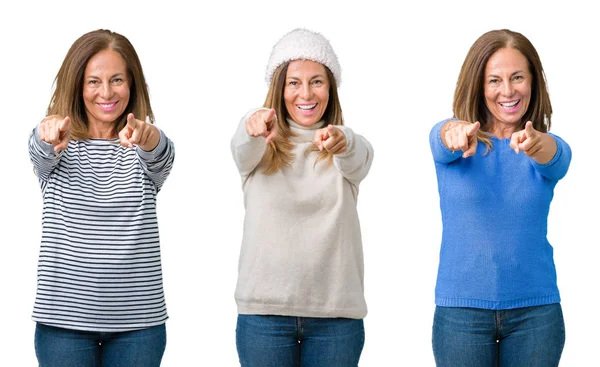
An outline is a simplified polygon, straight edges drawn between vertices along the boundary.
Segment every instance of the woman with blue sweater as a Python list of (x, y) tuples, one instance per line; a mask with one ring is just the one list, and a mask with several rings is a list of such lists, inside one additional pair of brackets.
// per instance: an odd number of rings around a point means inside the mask
[(565, 334), (552, 248), (547, 239), (547, 219), (555, 185), (567, 172), (572, 154), (567, 143), (557, 136), (549, 133), (552, 109), (541, 62), (536, 50), (525, 36), (509, 30), (496, 30), (485, 33), (471, 47), (463, 64), (456, 87), (453, 106), (454, 117), (436, 124), (431, 131), (430, 144), (436, 168), (443, 226), (442, 240), (435, 298), (436, 302), (433, 330), (433, 350), (437, 366), (511, 366), (546, 367), (558, 365), (564, 344)]

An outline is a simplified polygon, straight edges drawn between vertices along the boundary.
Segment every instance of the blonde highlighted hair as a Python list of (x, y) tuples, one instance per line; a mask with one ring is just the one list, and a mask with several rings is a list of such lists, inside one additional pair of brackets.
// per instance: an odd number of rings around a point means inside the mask
[(85, 34), (75, 41), (67, 53), (54, 82), (55, 88), (47, 110), (47, 115), (69, 116), (71, 120), (70, 138), (76, 140), (84, 140), (89, 137), (88, 132), (89, 124), (83, 98), (84, 75), (87, 64), (92, 57), (101, 51), (109, 49), (115, 51), (124, 59), (127, 69), (127, 80), (130, 90), (130, 97), (128, 105), (122, 115), (114, 121), (114, 128), (115, 134), (125, 126), (127, 113), (133, 113), (137, 119), (147, 119), (150, 123), (154, 123), (154, 116), (151, 108), (148, 90), (140, 61), (134, 48), (127, 38), (117, 33), (107, 30), (99, 29)]
[[(291, 164), (295, 157), (292, 151), (295, 145), (290, 141), (294, 134), (291, 130), (287, 121), (289, 114), (285, 106), (284, 97), (284, 91), (287, 72), (290, 62), (285, 62), (276, 69), (271, 80), (267, 96), (264, 103), (264, 107), (269, 108), (273, 108), (276, 112), (278, 128), (277, 137), (267, 145), (266, 150), (260, 163), (257, 168), (263, 171), (263, 173), (268, 175), (276, 172), (283, 167), (291, 167)], [(325, 122), (324, 128), (328, 125), (343, 125), (342, 111), (337, 90), (337, 85), (334, 76), (328, 67), (324, 66), (329, 82), (330, 87), (328, 104), (322, 118)], [(313, 151), (319, 152), (315, 161), (315, 165), (320, 161), (326, 159), (330, 165), (334, 156), (325, 150), (320, 151), (315, 147), (313, 147), (305, 153), (307, 154)]]
[(484, 87), (485, 69), (489, 59), (497, 51), (503, 48), (511, 48), (520, 52), (527, 60), (532, 79), (530, 104), (522, 119), (520, 129), (523, 129), (527, 121), (532, 121), (534, 129), (543, 132), (550, 131), (552, 108), (547, 88), (545, 75), (539, 55), (530, 41), (520, 33), (506, 29), (489, 31), (477, 39), (468, 52), (461, 69), (454, 94), (453, 109), (454, 117), (460, 120), (471, 122), (479, 121), (481, 125), (477, 138), (486, 145), (487, 149), (491, 149), (492, 145), (488, 133), (491, 128), (489, 120), (490, 114), (485, 102)]

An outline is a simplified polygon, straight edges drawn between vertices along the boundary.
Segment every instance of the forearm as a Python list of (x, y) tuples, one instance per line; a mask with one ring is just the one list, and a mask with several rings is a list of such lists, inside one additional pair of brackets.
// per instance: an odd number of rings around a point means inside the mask
[(145, 151), (139, 146), (135, 148), (142, 167), (146, 173), (154, 183), (158, 192), (170, 173), (172, 168), (175, 156), (175, 150), (173, 142), (168, 138), (162, 130), (158, 129), (159, 135), (158, 143), (156, 144), (155, 148), (149, 151)]
[[(541, 175), (549, 179), (558, 181), (565, 176), (569, 168), (572, 155), (570, 147), (567, 143), (558, 136), (549, 133), (544, 135), (544, 139), (551, 139), (553, 144), (545, 143), (549, 146), (542, 148), (547, 151), (541, 156), (548, 161), (544, 163), (538, 163), (534, 157), (532, 157), (532, 164)], [(544, 162), (544, 159), (539, 161)]]
[(266, 140), (263, 136), (253, 137), (248, 134), (246, 130), (246, 121), (252, 114), (261, 109), (253, 109), (246, 114), (241, 120), (234, 135), (231, 140), (230, 145), (232, 155), (241, 176), (244, 177), (248, 176), (256, 167), (260, 162), (266, 150)]
[(344, 133), (346, 139), (347, 145), (346, 151), (342, 153), (334, 155), (334, 164), (336, 167), (344, 177), (356, 185), (358, 185), (367, 175), (373, 162), (374, 151), (367, 139), (360, 135), (356, 134), (349, 128), (345, 126), (335, 126), (338, 128)]
[(536, 153), (530, 157), (537, 163), (541, 165), (547, 164), (554, 157), (556, 153), (558, 148), (556, 140), (549, 134), (541, 134), (540, 141), (540, 149), (538, 149)]
[(462, 155), (462, 151), (456, 151), (454, 152), (447, 148), (447, 144), (444, 139), (444, 132), (450, 127), (458, 121), (451, 118), (442, 121), (434, 125), (431, 130), (429, 138), (431, 151), (435, 162), (440, 163), (449, 163), (461, 157)]
[(47, 181), (50, 174), (59, 162), (64, 152), (62, 151), (55, 153), (53, 144), (41, 141), (39, 136), (38, 127), (36, 127), (30, 136), (28, 145), (30, 158), (31, 161), (34, 166), (34, 170), (36, 175), (40, 180)]

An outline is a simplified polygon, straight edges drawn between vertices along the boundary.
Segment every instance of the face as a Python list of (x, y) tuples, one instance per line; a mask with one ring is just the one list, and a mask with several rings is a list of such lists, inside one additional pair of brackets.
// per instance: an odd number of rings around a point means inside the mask
[(530, 102), (531, 94), (532, 76), (529, 70), (527, 59), (518, 51), (512, 48), (502, 48), (494, 53), (487, 62), (485, 70), (484, 90), (486, 105), (490, 113), (492, 126), (499, 124), (517, 126), (521, 123), (521, 119), (526, 112)]
[(330, 84), (325, 67), (321, 64), (310, 60), (293, 60), (289, 65), (286, 76), (284, 91), (284, 96), (285, 106), (292, 120), (297, 123), (303, 126), (310, 126), (321, 120), (326, 110), (328, 104)]
[(86, 66), (84, 77), (83, 98), (88, 119), (90, 125), (94, 124), (109, 125), (122, 115), (128, 105), (130, 94), (130, 89), (125, 60), (115, 51), (108, 49), (96, 54), (91, 58)]

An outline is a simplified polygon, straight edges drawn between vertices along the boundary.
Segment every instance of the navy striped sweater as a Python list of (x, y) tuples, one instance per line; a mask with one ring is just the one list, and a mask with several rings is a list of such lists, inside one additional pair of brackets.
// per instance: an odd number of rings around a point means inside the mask
[(86, 140), (71, 140), (66, 150), (56, 155), (51, 144), (41, 142), (36, 128), (29, 141), (30, 157), (41, 186), (43, 201), (42, 234), (38, 268), (37, 292), (32, 319), (39, 323), (76, 330), (115, 332), (146, 328), (164, 323), (167, 317), (162, 278), (159, 235), (156, 211), (156, 196), (172, 167), (174, 156), (174, 144), (161, 132), (159, 144), (153, 151), (146, 152), (138, 148), (126, 148), (119, 145), (119, 140), (90, 139)]

